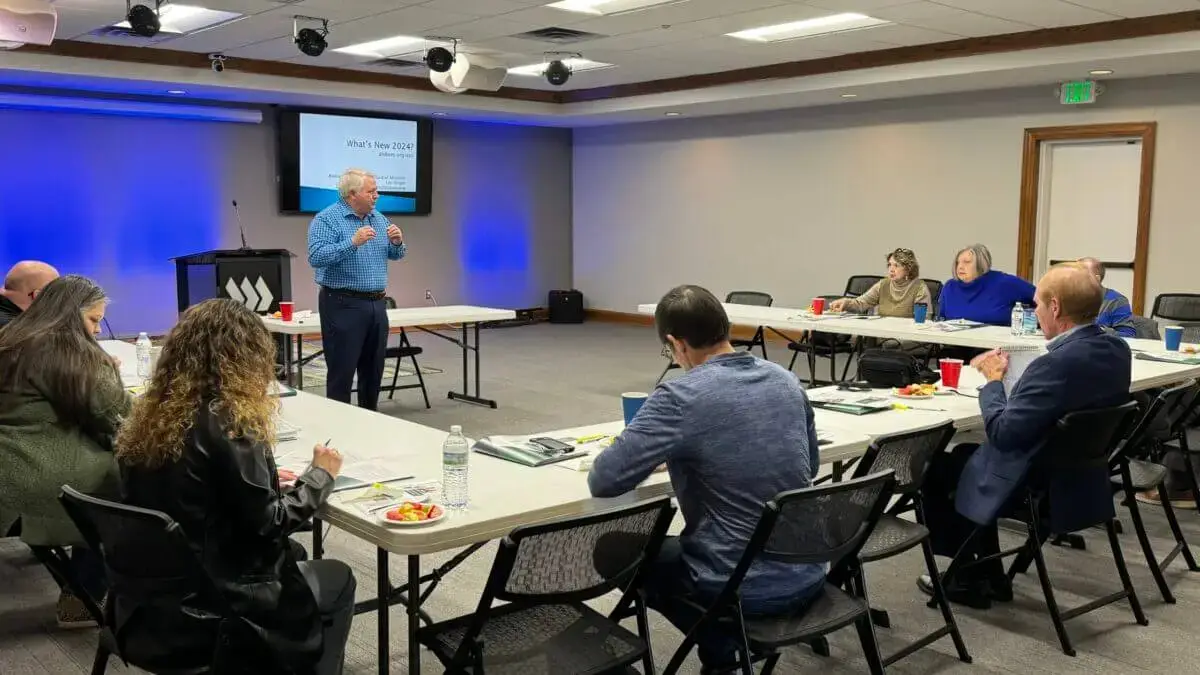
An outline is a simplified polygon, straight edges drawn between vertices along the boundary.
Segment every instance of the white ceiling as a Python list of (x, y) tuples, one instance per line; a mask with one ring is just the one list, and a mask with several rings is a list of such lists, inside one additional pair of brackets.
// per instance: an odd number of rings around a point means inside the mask
[[(548, 0), (307, 0), (287, 4), (266, 0), (182, 0), (247, 15), (239, 21), (194, 34), (157, 39), (149, 46), (202, 53), (223, 52), (231, 59), (221, 76), (207, 70), (67, 57), (29, 51), (0, 52), (0, 85), (51, 87), (162, 96), (168, 89), (186, 89), (190, 98), (335, 107), (413, 114), (447, 113), (455, 118), (566, 126), (662, 120), (667, 111), (699, 116), (818, 105), (854, 105), (869, 101), (941, 93), (1046, 84), (1087, 76), (1089, 68), (1113, 68), (1117, 78), (1200, 72), (1200, 32), (930, 61), (903, 65), (561, 105), (342, 82), (312, 81), (237, 71), (237, 57), (369, 70), (360, 58), (334, 53), (332, 48), (403, 34), (462, 37), (466, 51), (486, 51), (515, 66), (541, 61), (542, 51), (562, 48), (509, 36), (554, 25), (608, 35), (569, 47), (589, 58), (616, 64), (615, 68), (574, 74), (565, 89), (598, 87), (948, 40), (1200, 9), (1200, 0), (690, 0), (613, 17), (594, 17), (543, 7)], [(746, 43), (724, 33), (844, 11), (856, 11), (895, 22), (883, 27), (774, 44)], [(56, 0), (60, 15), (58, 38), (136, 44), (127, 40), (86, 36), (89, 32), (123, 19), (125, 0)], [(330, 51), (316, 59), (299, 54), (291, 40), (293, 14), (330, 18)], [(539, 77), (509, 76), (506, 86), (552, 89)], [(841, 99), (843, 93), (857, 94), (854, 100)]]
[[(577, 73), (562, 89), (587, 88), (667, 78), (919, 44), (1200, 9), (1200, 0), (689, 0), (604, 18), (545, 7), (548, 0), (309, 0), (285, 5), (271, 0), (181, 0), (185, 3), (242, 13), (246, 18), (195, 34), (179, 36), (160, 35), (153, 47), (202, 53), (223, 52), (228, 56), (370, 70), (368, 59), (332, 52), (335, 48), (397, 35), (458, 37), (464, 51), (486, 52), (511, 66), (539, 63), (545, 51), (578, 51), (589, 59), (615, 64), (615, 68)], [(739, 30), (811, 18), (852, 10), (893, 22), (881, 27), (773, 44), (750, 43), (724, 35)], [(125, 0), (56, 0), (60, 15), (58, 39), (138, 45), (132, 40), (87, 35), (90, 31), (123, 20)], [(294, 13), (330, 19), (329, 51), (317, 59), (300, 54), (291, 40)], [(510, 36), (550, 26), (566, 27), (606, 36), (564, 47)], [(509, 76), (509, 86), (555, 89), (538, 76)]]

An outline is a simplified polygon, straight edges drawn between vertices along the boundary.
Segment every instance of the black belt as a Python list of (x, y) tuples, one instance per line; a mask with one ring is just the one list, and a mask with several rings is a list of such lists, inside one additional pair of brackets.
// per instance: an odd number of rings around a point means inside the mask
[(322, 286), (322, 289), (330, 293), (354, 298), (370, 300), (381, 300), (385, 298), (385, 291), (361, 291), (350, 289), (331, 288)]

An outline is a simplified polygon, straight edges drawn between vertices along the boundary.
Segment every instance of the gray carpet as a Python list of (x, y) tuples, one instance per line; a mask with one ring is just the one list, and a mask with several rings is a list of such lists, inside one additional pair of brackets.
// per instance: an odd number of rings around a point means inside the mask
[[(446, 400), (445, 393), (461, 383), (460, 356), (451, 344), (414, 332), (413, 341), (427, 349), (421, 363), (445, 371), (426, 378), (434, 408), (425, 410), (418, 390), (398, 392), (394, 401), (381, 404), (385, 413), (439, 428), (461, 423), (470, 435), (529, 432), (612, 420), (620, 416), (620, 392), (650, 390), (664, 365), (653, 332), (648, 328), (590, 323), (578, 326), (540, 325), (483, 332), (484, 375), (483, 394), (499, 400), (498, 411)], [(1180, 603), (1166, 606), (1158, 596), (1131, 531), (1120, 539), (1151, 624), (1137, 627), (1126, 606), (1120, 603), (1067, 624), (1080, 655), (1071, 659), (1060, 652), (1034, 576), (1017, 579), (1015, 603), (985, 612), (955, 608), (975, 664), (968, 666), (956, 660), (950, 641), (944, 639), (891, 667), (890, 672), (1067, 673), (1195, 672), (1195, 615), (1200, 603), (1200, 575), (1189, 575), (1177, 561), (1168, 574)], [(0, 672), (4, 675), (72, 675), (89, 671), (95, 643), (94, 630), (60, 631), (54, 625), (55, 585), (19, 542), (0, 539)], [(918, 551), (867, 568), (872, 602), (891, 611), (893, 629), (877, 631), (886, 652), (934, 627), (939, 614), (926, 608), (912, 581), (923, 569)], [(1118, 582), (1103, 536), (1088, 534), (1089, 551), (1080, 552), (1047, 547), (1050, 570), (1063, 605), (1071, 606), (1113, 590)], [(437, 620), (473, 611), (494, 551), (489, 545), (452, 573), (425, 606)], [(776, 672), (865, 672), (853, 629), (834, 635), (832, 659), (821, 659), (802, 647), (788, 651)], [(357, 573), (360, 600), (372, 596), (375, 585), (374, 549), (335, 529), (327, 541), (327, 555), (347, 561)], [(346, 673), (377, 673), (375, 614), (357, 616), (348, 648)], [(661, 668), (681, 640), (673, 628), (652, 613), (655, 654)], [(407, 647), (401, 608), (392, 609), (392, 672), (405, 672)], [(1145, 509), (1159, 552), (1168, 549), (1165, 520), (1151, 508)], [(1180, 514), (1189, 537), (1200, 546), (1200, 517), (1193, 512)], [(425, 571), (450, 557), (446, 554), (422, 559)], [(404, 561), (393, 558), (391, 578), (400, 580)], [(786, 362), (787, 350), (771, 345), (770, 356)], [(442, 672), (426, 653), (423, 673)], [(698, 664), (692, 656), (682, 672), (698, 673)], [(110, 673), (128, 672), (114, 660)], [(611, 598), (596, 604), (608, 608)]]

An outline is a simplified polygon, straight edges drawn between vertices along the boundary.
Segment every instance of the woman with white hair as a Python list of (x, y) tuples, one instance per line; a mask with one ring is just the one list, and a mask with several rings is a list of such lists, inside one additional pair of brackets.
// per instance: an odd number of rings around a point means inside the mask
[(1010, 324), (1012, 309), (1016, 303), (1032, 306), (1034, 302), (1035, 285), (1019, 277), (993, 269), (990, 251), (983, 244), (976, 244), (958, 251), (955, 258), (954, 277), (945, 282), (938, 303), (938, 311), (941, 319), (964, 319), (992, 325), (1005, 326)]

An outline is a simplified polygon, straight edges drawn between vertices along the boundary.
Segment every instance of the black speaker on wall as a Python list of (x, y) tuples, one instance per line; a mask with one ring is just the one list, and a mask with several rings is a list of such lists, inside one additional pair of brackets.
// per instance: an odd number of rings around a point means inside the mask
[(549, 323), (576, 324), (584, 322), (584, 309), (582, 292), (574, 289), (569, 290), (553, 290), (549, 292), (548, 307)]

